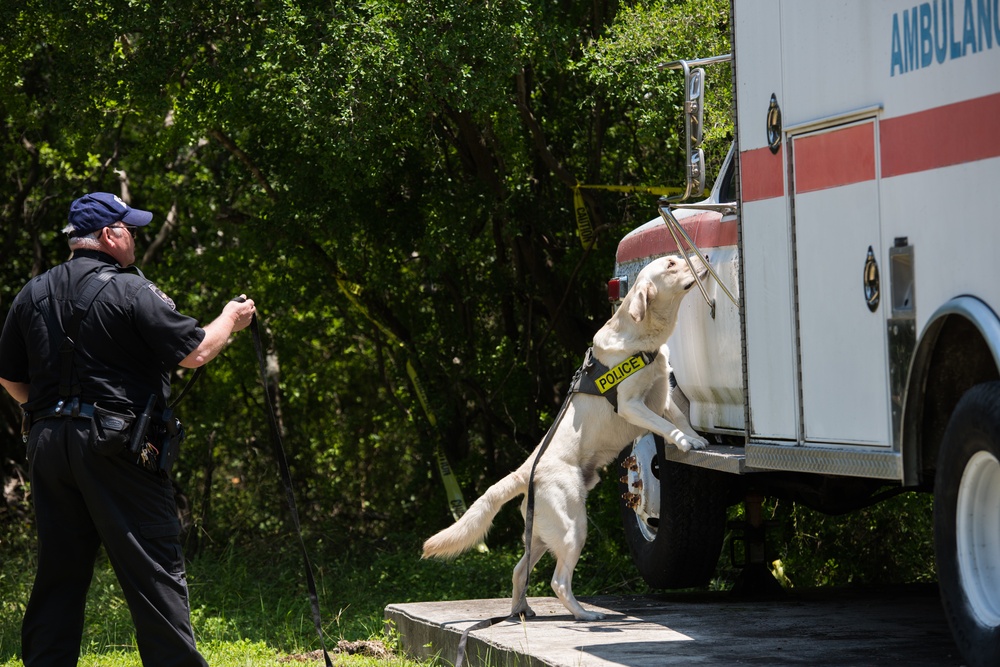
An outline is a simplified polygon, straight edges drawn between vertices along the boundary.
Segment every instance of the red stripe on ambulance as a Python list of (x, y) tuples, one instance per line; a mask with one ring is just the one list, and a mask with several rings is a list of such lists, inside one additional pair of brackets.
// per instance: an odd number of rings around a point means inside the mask
[(874, 124), (870, 122), (836, 130), (794, 139), (795, 191), (800, 193), (817, 191), (875, 179), (875, 157)]
[(751, 202), (784, 196), (783, 162), (781, 149), (777, 154), (772, 154), (769, 148), (764, 148), (740, 152), (742, 198), (743, 202)]
[(998, 93), (913, 114), (884, 120), (881, 124), (881, 170), (883, 178), (918, 172), (1000, 156), (1000, 93)]
[[(735, 216), (722, 221), (721, 213), (714, 212), (704, 212), (679, 221), (700, 250), (736, 245), (737, 239), (737, 222)], [(678, 248), (665, 224), (660, 224), (631, 234), (622, 240), (618, 247), (616, 260), (620, 263), (642, 258), (676, 252)]]
[[(906, 115), (882, 120), (879, 125), (881, 176), (887, 178), (926, 171), (1000, 156), (1000, 93), (998, 93)], [(796, 192), (816, 191), (875, 179), (874, 124), (866, 123), (795, 139), (795, 160)], [(781, 151), (774, 156), (767, 147), (741, 152), (743, 203), (784, 196), (784, 182)]]

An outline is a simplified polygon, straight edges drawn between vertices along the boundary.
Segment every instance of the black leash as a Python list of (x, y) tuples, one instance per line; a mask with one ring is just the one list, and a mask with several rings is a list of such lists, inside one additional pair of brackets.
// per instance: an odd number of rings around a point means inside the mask
[[(253, 343), (257, 358), (264, 394), (274, 454), (278, 462), (286, 495), (286, 499), (293, 519), (305, 567), (313, 620), (325, 661), (326, 667), (334, 667), (326, 647), (322, 629), (322, 622), (316, 585), (311, 564), (302, 534), (301, 526), (293, 491), (292, 481), (271, 397), (268, 391), (266, 365), (261, 334), (256, 314), (253, 314), (250, 325)], [(183, 388), (170, 404), (172, 409), (200, 378), (205, 366), (198, 367)], [(245, 301), (244, 297), (236, 297), (235, 301)]]
[(294, 522), (305, 567), (309, 594), (314, 624), (324, 656), (326, 667), (333, 667), (324, 641), (318, 596), (312, 568), (304, 541), (294, 496), (291, 477), (277, 422), (274, 407), (268, 390), (266, 364), (258, 321), (255, 313), (251, 320), (250, 328), (259, 366), (275, 458), (278, 462), (286, 494), (286, 498)]
[(191, 377), (171, 403), (170, 403), (169, 408), (173, 409), (188, 392), (200, 377), (204, 371), (205, 365), (201, 365), (195, 369)]
[[(553, 434), (561, 421), (570, 402), (572, 396), (577, 390), (582, 367), (577, 373), (557, 416), (547, 432), (534, 459), (529, 476), (525, 512), (525, 566), (524, 583), (521, 595), (515, 608), (526, 608), (528, 587), (532, 568), (531, 561), (531, 548), (533, 525), (534, 506), (535, 502), (534, 483), (535, 472), (540, 459), (551, 442)], [(469, 627), (463, 632), (458, 645), (456, 662), (453, 667), (463, 667), (469, 633), (492, 626), (505, 620), (522, 616), (513, 614), (501, 616), (497, 616), (480, 621)]]

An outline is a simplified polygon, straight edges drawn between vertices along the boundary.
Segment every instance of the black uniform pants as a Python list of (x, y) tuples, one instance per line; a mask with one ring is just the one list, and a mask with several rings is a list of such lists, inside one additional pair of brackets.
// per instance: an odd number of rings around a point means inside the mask
[(31, 486), (38, 536), (38, 569), (22, 625), (22, 656), (25, 667), (75, 667), (81, 647), (86, 597), (100, 544), (104, 545), (129, 607), (136, 630), (137, 644), (144, 667), (208, 667), (196, 648), (190, 617), (185, 571), (179, 538), (180, 529), (172, 485), (165, 475), (149, 472), (128, 459), (126, 452), (103, 457), (90, 449), (90, 419), (55, 418), (38, 421), (32, 427), (27, 448)]

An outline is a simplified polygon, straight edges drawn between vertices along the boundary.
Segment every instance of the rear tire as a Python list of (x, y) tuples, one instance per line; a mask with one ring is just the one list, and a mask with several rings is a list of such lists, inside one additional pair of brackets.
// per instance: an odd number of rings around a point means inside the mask
[[(639, 505), (634, 508), (624, 498), (620, 504), (626, 538), (633, 561), (645, 582), (651, 587), (661, 589), (693, 588), (707, 585), (715, 572), (722, 546), (726, 524), (726, 511), (729, 492), (727, 474), (665, 460), (663, 453), (664, 444), (660, 436), (655, 436), (655, 447), (646, 439), (654, 436), (647, 435), (624, 449), (618, 457), (619, 473), (625, 475), (626, 481), (618, 483), (622, 494), (630, 493)], [(633, 454), (637, 455), (636, 465), (641, 470), (629, 472), (626, 461)], [(659, 499), (658, 508), (642, 506), (642, 502), (655, 502), (657, 490)], [(655, 484), (657, 489), (646, 489), (642, 494), (643, 486)], [(642, 485), (636, 486), (636, 479), (642, 479)], [(645, 500), (636, 500), (641, 495)]]
[(970, 667), (993, 666), (1000, 664), (1000, 381), (976, 385), (962, 397), (951, 416), (942, 441), (935, 481), (934, 536), (938, 576), (944, 610), (957, 645)]

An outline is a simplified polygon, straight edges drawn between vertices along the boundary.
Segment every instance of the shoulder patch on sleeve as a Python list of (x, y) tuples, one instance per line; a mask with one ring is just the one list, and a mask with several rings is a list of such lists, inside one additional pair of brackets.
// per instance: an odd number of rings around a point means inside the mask
[(150, 282), (148, 283), (148, 287), (154, 294), (168, 305), (172, 310), (176, 310), (176, 306), (172, 299), (168, 296), (154, 284)]

